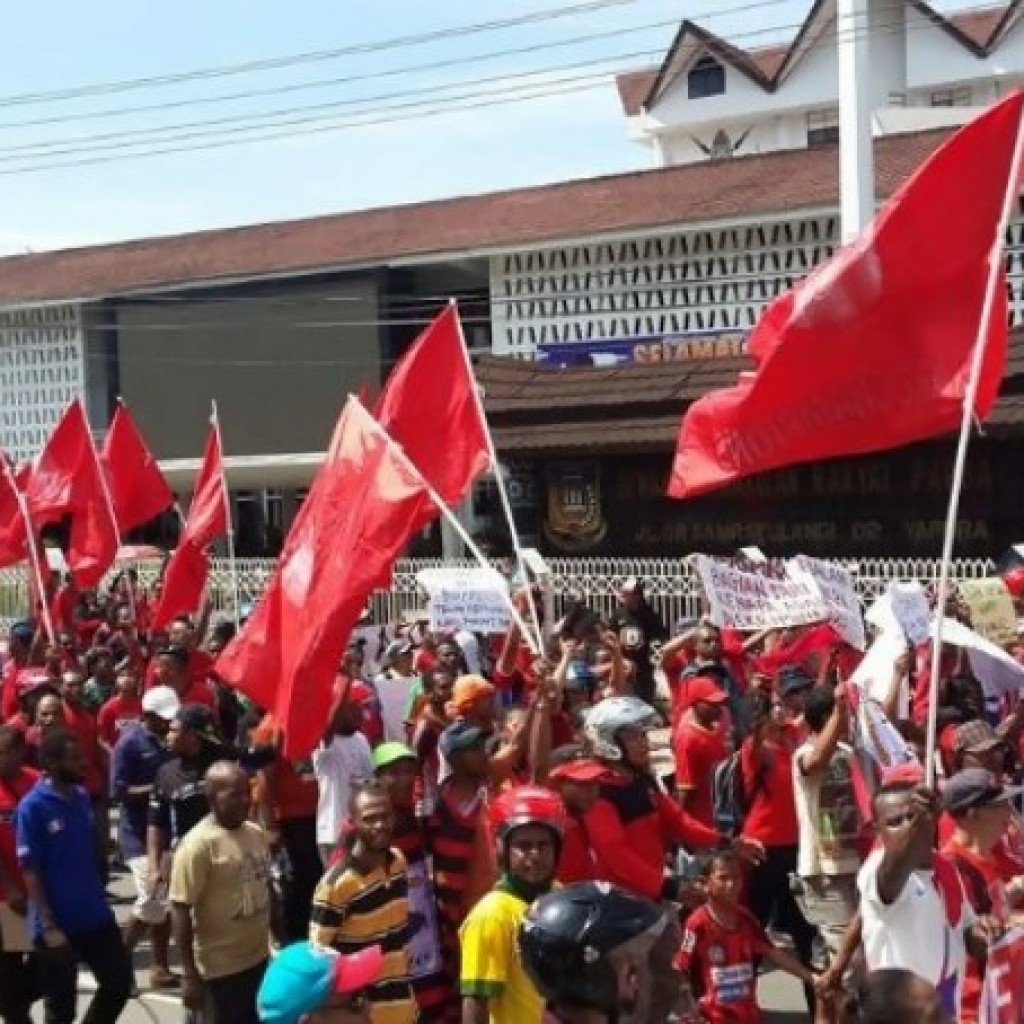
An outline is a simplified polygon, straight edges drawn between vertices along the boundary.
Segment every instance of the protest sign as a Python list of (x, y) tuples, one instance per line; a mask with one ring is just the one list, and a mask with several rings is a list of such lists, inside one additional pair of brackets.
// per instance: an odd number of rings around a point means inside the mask
[[(900, 656), (906, 651), (907, 643), (904, 633), (898, 627), (881, 630), (850, 678), (850, 681), (861, 688), (869, 698), (881, 704), (887, 699), (892, 685), (896, 663)], [(909, 687), (903, 686), (898, 707), (901, 714), (905, 714), (908, 709), (909, 699)]]
[(979, 1007), (979, 1024), (1024, 1024), (1024, 931), (1021, 927), (1013, 927), (989, 944), (986, 966)]
[(915, 647), (923, 643), (928, 639), (932, 615), (926, 591), (920, 582), (891, 582), (886, 593), (873, 603), (866, 616), (867, 621), (878, 629), (888, 630), (894, 621)]
[(996, 697), (1018, 693), (1024, 686), (1024, 667), (1001, 648), (956, 620), (944, 617), (942, 629), (942, 643), (966, 649), (972, 672), (989, 696)]
[(727, 563), (702, 555), (695, 555), (694, 562), (702, 581), (709, 605), (711, 620), (717, 625), (748, 631), (778, 628), (829, 620), (829, 608), (814, 578), (799, 566), (794, 566), (792, 573), (781, 579), (739, 569)]
[(794, 565), (810, 575), (816, 582), (828, 606), (830, 622), (845, 641), (862, 652), (867, 646), (860, 604), (854, 586), (852, 574), (842, 565), (802, 555), (786, 562), (788, 572)]
[(496, 571), (485, 569), (458, 569), (441, 568), (423, 570), (417, 574), (417, 580), (429, 595), (430, 626), (432, 630), (464, 629), (485, 634), (506, 631), (510, 619), (508, 585), (504, 578)]
[(1003, 581), (997, 577), (987, 579), (961, 581), (956, 585), (960, 594), (970, 610), (972, 628), (1001, 648), (1017, 642), (1017, 619), (1012, 600)]

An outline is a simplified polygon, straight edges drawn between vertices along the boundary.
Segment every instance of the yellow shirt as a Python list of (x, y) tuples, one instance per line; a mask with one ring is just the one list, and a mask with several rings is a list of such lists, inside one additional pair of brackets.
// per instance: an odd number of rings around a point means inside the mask
[(237, 830), (225, 830), (210, 815), (190, 831), (174, 853), (169, 894), (171, 902), (191, 907), (196, 961), (202, 976), (207, 979), (225, 977), (251, 969), (268, 958), (270, 941), (270, 851), (265, 835), (259, 826), (247, 821)]
[(490, 1024), (541, 1024), (544, 1014), (544, 1002), (523, 969), (517, 947), (518, 928), (529, 906), (519, 897), (496, 889), (483, 897), (470, 912), (460, 930), (461, 948), (461, 995), (487, 997)]

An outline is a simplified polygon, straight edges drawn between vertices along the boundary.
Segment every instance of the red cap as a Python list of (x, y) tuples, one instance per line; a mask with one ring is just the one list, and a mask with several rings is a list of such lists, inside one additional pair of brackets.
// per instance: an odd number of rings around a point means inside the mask
[(881, 785), (884, 786), (905, 784), (910, 785), (919, 785), (925, 781), (925, 772), (922, 766), (916, 762), (909, 762), (891, 766), (881, 772)]
[(595, 783), (604, 779), (609, 773), (608, 767), (590, 759), (581, 759), (563, 763), (552, 768), (548, 773), (548, 780), (553, 782), (562, 781), (570, 781), (582, 783)]
[(373, 692), (368, 685), (359, 680), (350, 680), (340, 677), (335, 683), (335, 699), (350, 703), (366, 704), (374, 698)]
[(689, 681), (686, 691), (686, 698), (689, 703), (704, 702), (712, 704), (725, 704), (728, 700), (728, 695), (720, 685), (712, 679), (704, 676), (698, 676)]
[(1012, 598), (1019, 598), (1024, 597), (1024, 566), (1018, 566), (1006, 572), (1003, 576), (1003, 581)]

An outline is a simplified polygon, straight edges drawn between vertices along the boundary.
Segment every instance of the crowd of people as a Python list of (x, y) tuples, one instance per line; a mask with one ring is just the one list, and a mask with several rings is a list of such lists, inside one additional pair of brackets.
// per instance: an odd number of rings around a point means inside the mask
[[(578, 603), (550, 628), (546, 650), (533, 651), (515, 626), (496, 636), (431, 632), (423, 615), (378, 627), (386, 641), (374, 666), (363, 642), (350, 642), (338, 671), (332, 709), (317, 747), (300, 762), (283, 757), (281, 731), (273, 716), (220, 683), (214, 666), (235, 625), (180, 618), (159, 634), (145, 627), (149, 596), (128, 573), (102, 594), (77, 594), (65, 581), (50, 602), (54, 642), (39, 621), (19, 621), (8, 630), (0, 688), (0, 1020), (25, 1024), (40, 1001), (47, 1024), (69, 1024), (76, 1019), (80, 968), (96, 977), (86, 1024), (114, 1024), (136, 991), (133, 955), (146, 953), (149, 988), (179, 992), (185, 1012), (203, 1024), (312, 1024), (445, 1022), (513, 1024), (759, 1020), (758, 975), (768, 965), (798, 978), (815, 1021), (977, 1020), (987, 949), (1024, 902), (1024, 842), (1011, 788), (1024, 730), (1024, 704), (989, 701), (958, 648), (943, 651), (938, 706), (940, 786), (927, 786), (922, 767), (931, 657), (907, 644), (879, 709), (918, 757), (865, 778), (851, 728), (853, 650), (824, 624), (745, 635), (699, 619), (665, 627), (636, 580), (627, 582), (607, 620)], [(112, 869), (130, 873), (136, 896), (129, 915), (117, 921), (107, 892)], [(668, 729), (671, 759), (652, 760), (652, 736)], [(526, 622), (528, 603), (540, 599), (528, 588), (514, 596)]]

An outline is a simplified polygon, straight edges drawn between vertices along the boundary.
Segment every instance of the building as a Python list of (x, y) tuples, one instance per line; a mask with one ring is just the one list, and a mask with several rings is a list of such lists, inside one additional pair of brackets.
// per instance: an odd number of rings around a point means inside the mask
[[(696, 523), (764, 523), (793, 515), (760, 489), (808, 486), (754, 482), (723, 494), (719, 504), (652, 505), (650, 530), (627, 537), (618, 526), (641, 501), (654, 500), (685, 402), (730, 380), (742, 362), (745, 336), (766, 304), (833, 252), (838, 240), (838, 155), (834, 134), (811, 135), (810, 111), (831, 109), (835, 94), (831, 4), (818, 1), (794, 41), (770, 61), (685, 22), (660, 69), (624, 76), (618, 84), (632, 130), (657, 153), (660, 166), (648, 171), (296, 221), (0, 259), (0, 385), (12, 399), (0, 412), (0, 444), (18, 459), (34, 454), (70, 397), (85, 396), (95, 429), (103, 430), (116, 395), (126, 400), (184, 498), (195, 471), (212, 398), (219, 404), (241, 555), (273, 553), (303, 495), (345, 394), (378, 382), (421, 326), (453, 295), (460, 297), (472, 350), (486, 354), (478, 367), (523, 526), (547, 549), (587, 553), (679, 553), (694, 547), (727, 551), (759, 530), (700, 532)], [(884, 35), (886, 93), (875, 144), (877, 196), (889, 196), (973, 108), (941, 105), (943, 89), (974, 105), (1024, 77), (1022, 1), (947, 20), (919, 1), (896, 7), (901, 29)], [(851, 524), (883, 521), (869, 508), (856, 518), (839, 482), (832, 507), (843, 529), (763, 536), (764, 546), (817, 553), (904, 554), (911, 543), (935, 551), (931, 525), (910, 536)], [(964, 529), (964, 554), (1005, 546), (1017, 497), (999, 490), (980, 493), (975, 504), (986, 529)], [(997, 418), (990, 478), (1002, 480), (1018, 446), (1018, 371), (1011, 371)], [(1014, 325), (1024, 326), (1024, 216), (1008, 229), (1008, 276)], [(716, 60), (724, 90), (690, 98), (692, 74)], [(493, 497), (485, 486), (465, 514), (481, 529), (496, 521)], [(602, 536), (573, 524), (598, 493), (607, 528)], [(900, 515), (913, 505), (933, 525), (915, 494), (890, 493)], [(741, 148), (733, 134), (744, 102), (751, 131)], [(685, 136), (713, 142), (721, 129), (731, 145), (688, 148)], [(624, 458), (640, 476), (626, 483), (616, 467)]]

